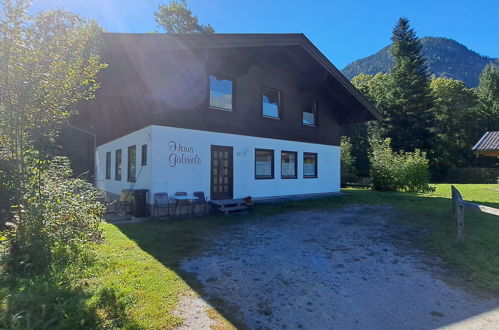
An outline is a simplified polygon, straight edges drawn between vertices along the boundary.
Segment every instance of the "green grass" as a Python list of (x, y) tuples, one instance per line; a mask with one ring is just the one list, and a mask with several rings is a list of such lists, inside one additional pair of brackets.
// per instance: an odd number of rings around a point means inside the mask
[[(0, 280), (0, 328), (30, 328), (34, 329), (79, 328), (113, 328), (146, 329), (173, 328), (182, 322), (173, 313), (182, 294), (202, 293), (203, 288), (195, 279), (179, 270), (179, 262), (183, 259), (199, 255), (208, 247), (207, 236), (223, 227), (243, 222), (252, 222), (255, 218), (286, 212), (305, 210), (330, 210), (352, 204), (381, 204), (395, 207), (397, 216), (390, 220), (395, 224), (406, 224), (428, 228), (431, 234), (423, 241), (414, 242), (431, 256), (440, 256), (460, 276), (471, 280), (475, 285), (499, 294), (499, 217), (467, 210), (465, 218), (465, 239), (461, 243), (456, 241), (456, 228), (450, 202), (450, 185), (436, 185), (436, 192), (425, 194), (379, 192), (361, 189), (345, 189), (345, 195), (321, 199), (256, 206), (252, 215), (229, 217), (221, 216), (174, 221), (119, 225), (103, 224), (105, 243), (93, 246), (97, 261), (80, 271), (72, 268), (63, 276), (55, 272), (29, 278), (3, 276)], [(457, 185), (465, 200), (472, 201), (499, 208), (499, 185)], [(215, 309), (208, 312), (218, 323), (218, 327), (225, 328), (230, 326), (224, 317), (237, 326), (239, 321), (231, 317), (237, 313), (220, 301), (213, 301)]]

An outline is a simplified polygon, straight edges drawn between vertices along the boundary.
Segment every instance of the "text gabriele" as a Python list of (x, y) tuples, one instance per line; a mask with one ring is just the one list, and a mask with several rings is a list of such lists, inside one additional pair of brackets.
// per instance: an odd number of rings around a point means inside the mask
[(194, 148), (191, 146), (185, 146), (175, 141), (169, 141), (169, 149), (170, 153), (169, 158), (169, 167), (175, 167), (178, 165), (201, 165), (201, 159), (198, 154), (194, 152)]

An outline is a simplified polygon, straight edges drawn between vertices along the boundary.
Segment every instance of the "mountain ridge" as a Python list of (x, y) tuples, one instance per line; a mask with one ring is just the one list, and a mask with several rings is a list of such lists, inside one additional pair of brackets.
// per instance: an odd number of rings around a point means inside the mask
[[(436, 37), (424, 37), (420, 39), (422, 47), (422, 53), (427, 61), (429, 72), (438, 77), (446, 77), (463, 81), (468, 87), (476, 87), (479, 81), (479, 77), (486, 65), (492, 64), (499, 65), (499, 59), (481, 55), (470, 49), (464, 45), (450, 38)], [(357, 75), (361, 73), (369, 74), (373, 75), (379, 72), (388, 73), (393, 63), (393, 59), (390, 51), (391, 45), (388, 45), (372, 55), (362, 58), (351, 63), (341, 70), (344, 75), (350, 80)]]

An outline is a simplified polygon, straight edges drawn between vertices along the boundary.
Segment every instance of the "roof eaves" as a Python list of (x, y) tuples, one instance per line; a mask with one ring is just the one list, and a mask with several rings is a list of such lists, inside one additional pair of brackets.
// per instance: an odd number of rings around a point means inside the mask
[(475, 145), (472, 149), (473, 150), (478, 150), (480, 145), (481, 145), (481, 144), (490, 133), (491, 132), (486, 132)]
[(324, 67), (355, 97), (363, 106), (367, 108), (376, 119), (381, 120), (383, 119), (382, 115), (379, 112), (366, 98), (331, 62), (304, 34), (300, 34), (302, 41), (301, 46), (306, 50)]

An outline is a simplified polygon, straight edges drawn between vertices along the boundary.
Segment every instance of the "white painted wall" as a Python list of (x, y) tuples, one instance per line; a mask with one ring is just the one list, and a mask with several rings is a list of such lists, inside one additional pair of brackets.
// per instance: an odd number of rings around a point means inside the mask
[[(234, 198), (241, 198), (246, 196), (263, 197), (300, 194), (338, 192), (340, 188), (340, 147), (334, 146), (272, 139), (160, 126), (150, 126), (100, 146), (97, 149), (97, 177), (102, 183), (101, 189), (118, 195), (121, 190), (129, 188), (129, 184), (126, 180), (127, 166), (127, 148), (131, 145), (137, 145), (137, 172), (140, 168), (140, 145), (148, 143), (148, 165), (143, 170), (134, 188), (150, 189), (150, 196), (157, 192), (167, 192), (171, 195), (178, 191), (185, 191), (190, 194), (196, 191), (204, 191), (208, 199), (210, 198), (210, 171), (211, 145), (233, 146), (233, 185)], [(255, 148), (274, 150), (274, 179), (262, 180), (255, 180)], [(294, 151), (298, 153), (298, 179), (281, 179), (280, 151)], [(318, 178), (303, 178), (303, 152), (318, 153)], [(118, 182), (114, 180), (114, 151), (119, 148), (123, 149), (122, 181)], [(105, 180), (105, 151), (112, 151), (112, 180)], [(172, 155), (188, 157), (193, 162), (174, 165), (169, 162)], [(182, 146), (184, 151), (171, 151), (170, 141)]]
[[(133, 187), (135, 189), (150, 189), (151, 183), (151, 176), (152, 164), (151, 157), (152, 151), (151, 126), (149, 126), (97, 147), (96, 154), (96, 162), (97, 166), (96, 175), (96, 187), (102, 190), (115, 195), (120, 195), (122, 190), (131, 188), (132, 183), (127, 181), (128, 165), (128, 147), (136, 145), (136, 182)], [(115, 151), (122, 148), (122, 158), (121, 181), (115, 181)], [(111, 180), (105, 180), (106, 168), (106, 152), (111, 152)], [(147, 146), (147, 165), (141, 167), (142, 147), (145, 143)], [(111, 194), (110, 197), (116, 197)]]

